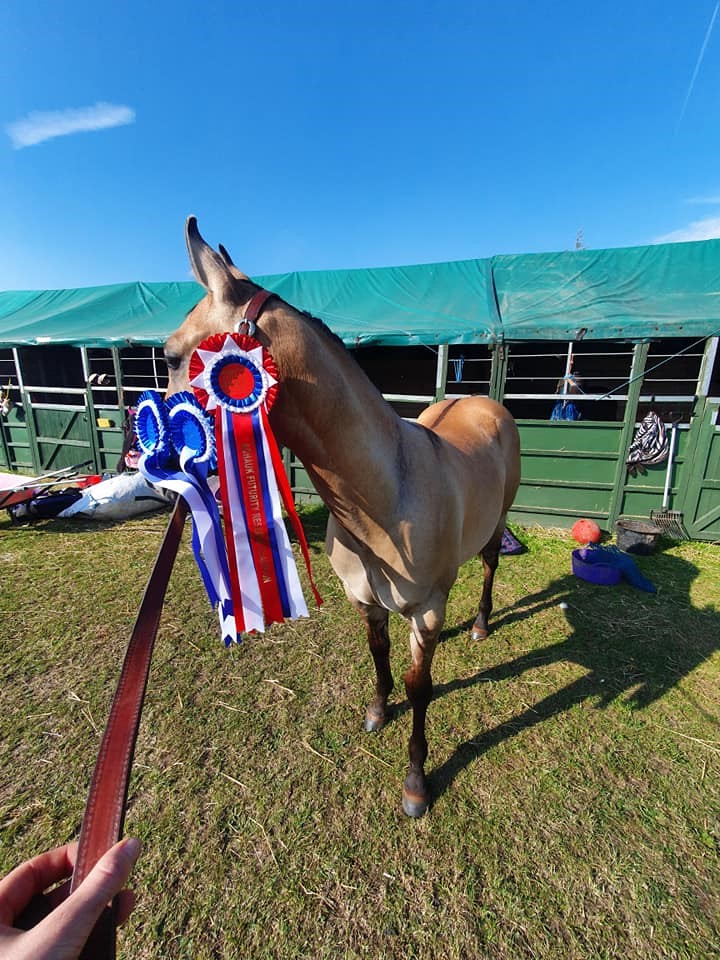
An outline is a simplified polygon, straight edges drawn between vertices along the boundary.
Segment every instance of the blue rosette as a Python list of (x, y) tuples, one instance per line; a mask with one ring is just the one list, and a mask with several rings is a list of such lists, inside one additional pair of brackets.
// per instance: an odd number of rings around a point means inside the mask
[(192, 392), (180, 392), (169, 397), (165, 403), (167, 414), (170, 441), (179, 459), (181, 474), (185, 481), (183, 493), (190, 506), (193, 523), (193, 552), (212, 606), (217, 608), (223, 640), (226, 646), (238, 639), (229, 585), (229, 570), (220, 516), (215, 496), (208, 484), (208, 474), (216, 468), (217, 460), (213, 421), (206, 413)]
[(170, 437), (173, 445), (179, 456), (184, 468), (190, 463), (198, 466), (203, 465), (206, 474), (216, 468), (217, 459), (213, 423), (197, 400), (194, 394), (186, 390), (168, 397), (166, 406)]
[(168, 413), (163, 399), (160, 393), (151, 389), (142, 393), (138, 400), (135, 416), (135, 431), (142, 454), (159, 464), (175, 454), (171, 444), (170, 435)]

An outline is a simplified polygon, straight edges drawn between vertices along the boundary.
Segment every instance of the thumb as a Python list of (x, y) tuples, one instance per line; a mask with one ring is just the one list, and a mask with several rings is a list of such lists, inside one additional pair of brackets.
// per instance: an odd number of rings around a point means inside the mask
[(38, 955), (46, 955), (40, 952), (53, 944), (56, 952), (48, 954), (62, 960), (76, 957), (84, 945), (105, 907), (124, 886), (140, 853), (140, 842), (134, 838), (126, 838), (115, 845), (103, 855), (77, 889), (40, 924), (32, 930), (33, 938), (37, 937)]

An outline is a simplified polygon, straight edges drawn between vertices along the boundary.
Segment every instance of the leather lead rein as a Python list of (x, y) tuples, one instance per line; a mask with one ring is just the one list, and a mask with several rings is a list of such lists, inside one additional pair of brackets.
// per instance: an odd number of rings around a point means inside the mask
[[(183, 499), (178, 497), (147, 585), (128, 647), (93, 774), (82, 824), (75, 867), (71, 884), (71, 891), (77, 888), (104, 853), (121, 838), (130, 774), (154, 644), (158, 629), (166, 590), (181, 539), (187, 508)], [(107, 908), (90, 937), (81, 955), (81, 960), (112, 960), (115, 956), (115, 921), (113, 908)]]

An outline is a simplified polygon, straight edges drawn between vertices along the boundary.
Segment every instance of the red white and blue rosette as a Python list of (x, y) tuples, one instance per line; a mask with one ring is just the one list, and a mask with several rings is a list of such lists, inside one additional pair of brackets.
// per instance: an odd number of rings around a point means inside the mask
[(212, 606), (217, 608), (222, 636), (226, 646), (238, 639), (232, 604), (228, 563), (217, 502), (209, 483), (209, 472), (216, 464), (214, 434), (212, 422), (191, 392), (176, 393), (166, 403), (157, 391), (147, 391), (140, 396), (135, 417), (135, 429), (142, 454), (138, 467), (149, 482), (181, 495), (187, 502), (193, 520), (193, 552)]
[(277, 395), (278, 385), (278, 372), (273, 358), (257, 340), (246, 335), (226, 333), (213, 335), (201, 343), (191, 357), (189, 371), (191, 385), (199, 402), (210, 413), (220, 407), (232, 413), (251, 413), (264, 405), (269, 412)]
[(269, 424), (268, 413), (278, 392), (278, 373), (272, 355), (256, 340), (244, 334), (216, 334), (202, 342), (190, 358), (190, 383), (200, 404), (214, 416), (215, 436), (232, 600), (238, 631), (262, 631), (268, 625), (308, 614), (282, 514), (281, 497), (300, 540), (316, 602), (322, 602), (312, 581), (306, 540), (296, 511), (278, 447)]

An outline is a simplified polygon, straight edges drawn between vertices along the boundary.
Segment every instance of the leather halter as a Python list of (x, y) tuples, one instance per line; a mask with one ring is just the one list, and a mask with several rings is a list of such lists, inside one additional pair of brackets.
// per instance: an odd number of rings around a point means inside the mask
[(247, 325), (246, 333), (250, 336), (254, 336), (256, 328), (256, 322), (265, 304), (269, 298), (276, 296), (273, 292), (263, 289), (261, 289), (253, 296), (246, 306), (243, 315), (243, 319), (236, 326), (236, 332), (240, 332), (240, 328), (243, 324)]

